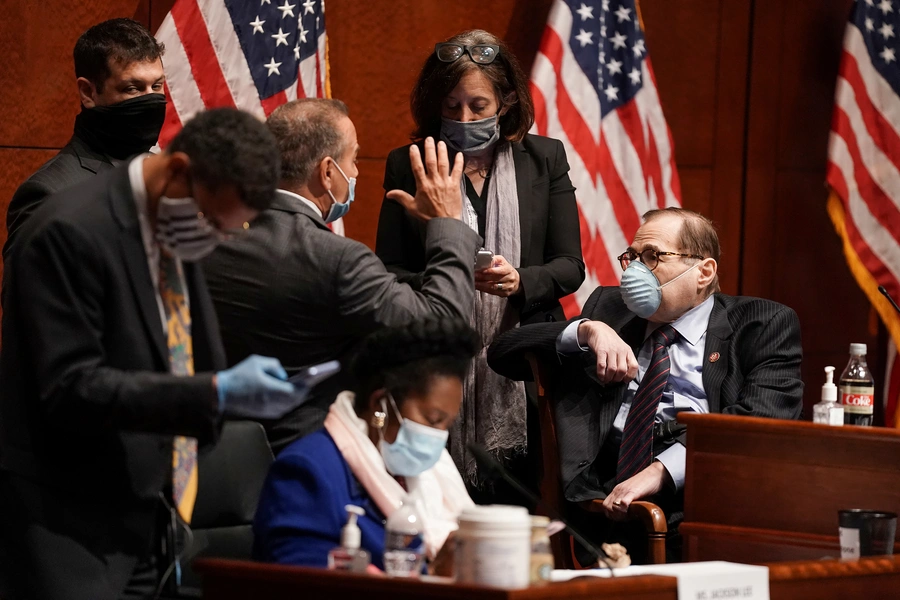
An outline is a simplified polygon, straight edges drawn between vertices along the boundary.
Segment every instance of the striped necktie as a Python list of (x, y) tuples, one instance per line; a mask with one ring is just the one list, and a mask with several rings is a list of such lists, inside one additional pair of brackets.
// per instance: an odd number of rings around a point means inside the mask
[(627, 417), (620, 446), (617, 468), (617, 482), (625, 481), (650, 465), (652, 458), (653, 427), (659, 403), (667, 384), (670, 370), (670, 360), (668, 348), (677, 338), (677, 331), (670, 325), (664, 325), (650, 335), (653, 349), (650, 365), (638, 387)]
[[(161, 250), (159, 277), (159, 287), (167, 321), (167, 340), (171, 373), (181, 376), (192, 376), (194, 372), (193, 354), (191, 332), (191, 318), (183, 284), (184, 280), (181, 263)], [(173, 500), (181, 518), (186, 522), (190, 522), (197, 493), (198, 479), (197, 456), (197, 442), (195, 438), (175, 435), (173, 446)]]

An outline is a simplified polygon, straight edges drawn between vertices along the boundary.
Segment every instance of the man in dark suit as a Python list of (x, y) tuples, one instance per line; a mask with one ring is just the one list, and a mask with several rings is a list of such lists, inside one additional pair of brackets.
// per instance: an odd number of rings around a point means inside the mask
[[(416, 147), (413, 159), (421, 185), (415, 198), (403, 194), (408, 210), (427, 223), (424, 228), (427, 259), (420, 291), (400, 282), (363, 243), (333, 234), (326, 224), (345, 214), (354, 198), (358, 146), (356, 132), (345, 105), (338, 100), (304, 99), (285, 104), (271, 114), (267, 123), (279, 144), (282, 160), (281, 184), (272, 204), (253, 225), (247, 235), (221, 245), (204, 264), (208, 285), (218, 313), (228, 360), (232, 364), (255, 352), (280, 358), (289, 372), (303, 366), (333, 359), (343, 359), (363, 337), (379, 327), (404, 324), (426, 316), (469, 318), (474, 296), (474, 261), (481, 238), (460, 220), (461, 202), (459, 187), (463, 160), (458, 158), (451, 173), (445, 145), (425, 144), (426, 173)], [(339, 375), (320, 385), (299, 412), (267, 427), (271, 443), (276, 451), (295, 439), (320, 428), (336, 394), (347, 387), (346, 377)]]
[(130, 19), (120, 18), (102, 22), (88, 29), (77, 41), (73, 52), (77, 87), (82, 107), (81, 113), (76, 117), (74, 134), (66, 146), (19, 187), (10, 202), (7, 215), (8, 237), (3, 252), (5, 258), (19, 229), (46, 197), (69, 186), (75, 185), (113, 167), (116, 163), (148, 150), (155, 145), (165, 118), (166, 102), (163, 87), (165, 78), (161, 58), (165, 49), (142, 25)]
[(3, 598), (92, 599), (151, 596), (168, 565), (161, 551), (165, 520), (190, 518), (196, 486), (196, 446), (214, 442), (223, 416), (278, 418), (302, 401), (277, 360), (254, 357), (227, 371), (215, 314), (199, 267), (190, 261), (215, 246), (224, 231), (239, 230), (269, 204), (277, 182), (278, 154), (270, 134), (255, 117), (232, 109), (205, 112), (188, 123), (164, 154), (135, 157), (131, 162), (46, 199), (20, 232), (22, 243), (9, 254), (3, 276), (7, 299), (2, 318), (3, 349), (0, 360), (0, 594)]
[(574, 502), (604, 497), (604, 509), (613, 520), (623, 519), (632, 501), (654, 496), (676, 523), (679, 517), (684, 479), (685, 434), (673, 419), (682, 410), (791, 419), (799, 418), (802, 406), (800, 325), (795, 313), (788, 307), (764, 299), (729, 296), (718, 292), (717, 263), (720, 248), (713, 223), (695, 212), (673, 208), (647, 212), (631, 246), (619, 258), (624, 270), (621, 287), (598, 288), (589, 298), (580, 317), (569, 322), (528, 325), (498, 338), (488, 352), (489, 365), (501, 374), (517, 379), (531, 378), (525, 354), (534, 351), (546, 364), (559, 366), (555, 378), (559, 387), (555, 396), (562, 478), (566, 499)]

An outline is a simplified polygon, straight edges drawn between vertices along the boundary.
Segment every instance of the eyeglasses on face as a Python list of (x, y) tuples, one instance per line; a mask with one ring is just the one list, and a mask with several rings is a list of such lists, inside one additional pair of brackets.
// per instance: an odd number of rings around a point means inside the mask
[(468, 46), (452, 43), (438, 43), (435, 47), (435, 54), (440, 61), (450, 63), (454, 62), (460, 58), (465, 54), (468, 54), (471, 60), (476, 63), (485, 65), (490, 64), (494, 61), (499, 54), (500, 50), (499, 45), (478, 45)]
[(624, 271), (633, 260), (639, 260), (652, 271), (658, 267), (660, 256), (672, 256), (697, 259), (703, 259), (704, 257), (699, 255), (664, 251), (659, 251), (652, 248), (648, 248), (639, 253), (630, 248), (616, 258)]

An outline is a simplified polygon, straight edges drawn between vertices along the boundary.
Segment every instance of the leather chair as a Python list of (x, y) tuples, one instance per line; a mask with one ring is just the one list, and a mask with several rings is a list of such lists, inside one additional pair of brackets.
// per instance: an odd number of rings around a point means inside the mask
[[(263, 484), (274, 458), (263, 427), (259, 423), (248, 421), (229, 421), (224, 424), (219, 441), (209, 452), (202, 452), (198, 458), (199, 477), (197, 497), (191, 522), (193, 540), (188, 551), (191, 560), (203, 557), (250, 559), (253, 541), (252, 524)], [(199, 597), (201, 579), (190, 567), (189, 561), (185, 560), (182, 565), (181, 585), (176, 589), (179, 597)]]
[[(564, 516), (576, 507), (565, 499), (561, 483), (554, 403), (552, 395), (551, 371), (533, 354), (525, 355), (531, 367), (537, 392), (541, 436), (542, 470), (540, 489), (542, 499), (551, 507)], [(655, 504), (645, 501), (634, 501), (629, 507), (628, 518), (641, 521), (647, 531), (648, 557), (652, 564), (662, 564), (666, 562), (666, 548), (667, 520), (663, 511)], [(575, 556), (573, 538), (564, 530), (551, 538), (552, 551), (558, 568), (570, 569), (583, 568)], [(597, 515), (598, 519), (604, 519), (601, 499), (578, 503), (578, 508)]]

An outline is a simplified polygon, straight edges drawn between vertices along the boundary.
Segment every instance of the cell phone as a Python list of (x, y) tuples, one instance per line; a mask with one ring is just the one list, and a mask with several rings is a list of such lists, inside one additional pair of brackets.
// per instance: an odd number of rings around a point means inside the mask
[(477, 252), (476, 256), (474, 269), (477, 271), (483, 270), (491, 267), (494, 256), (492, 252), (482, 249)]
[(301, 386), (310, 389), (314, 387), (319, 383), (339, 372), (341, 368), (340, 362), (336, 360), (326, 362), (308, 367), (306, 367), (291, 377), (287, 380), (297, 386)]

